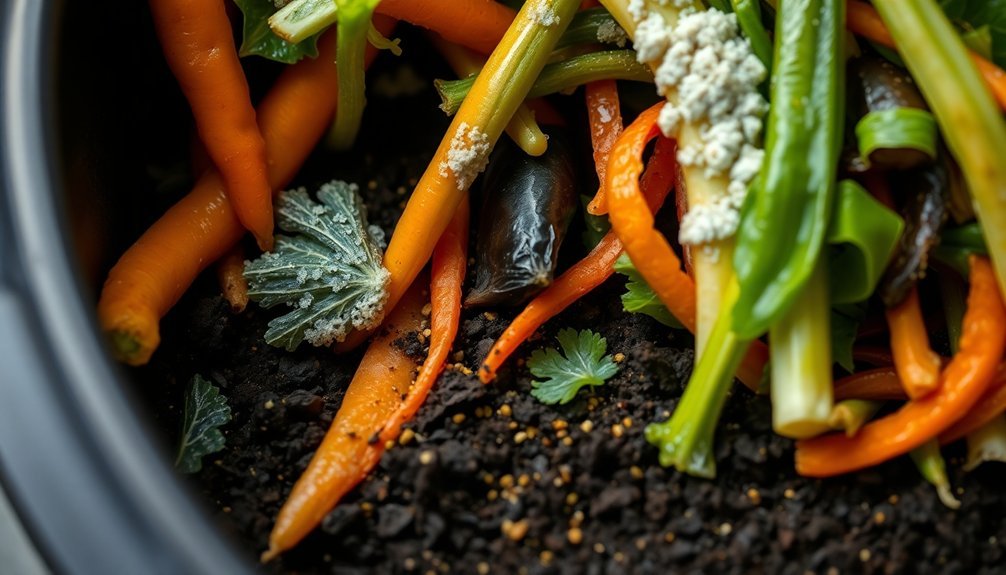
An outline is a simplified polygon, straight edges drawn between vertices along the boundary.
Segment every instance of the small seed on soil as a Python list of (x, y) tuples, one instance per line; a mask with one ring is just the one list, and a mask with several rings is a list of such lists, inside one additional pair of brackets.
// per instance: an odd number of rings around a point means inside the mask
[(645, 550), (647, 546), (647, 542), (646, 539), (641, 537), (641, 538), (636, 539), (635, 544), (635, 548), (636, 546), (637, 550), (641, 551)]
[(625, 417), (622, 421), (622, 425), (626, 428), (631, 428), (633, 424), (633, 421), (631, 417)]
[(516, 444), (520, 444), (527, 440), (528, 436), (526, 432), (521, 431), (514, 434), (514, 441)]
[(384, 446), (386, 450), (389, 450), (394, 447), (395, 443), (394, 441), (389, 439), (390, 440), (385, 441), (385, 442)]
[(403, 566), (406, 570), (411, 571), (416, 568), (416, 562), (412, 557), (404, 559)]
[(431, 303), (426, 303), (423, 307), (421, 311), (421, 312), (423, 316), (427, 316), (431, 315), (432, 307)]
[(583, 538), (583, 534), (581, 529), (577, 527), (573, 527), (567, 531), (567, 538), (570, 544), (574, 545), (578, 545), (582, 542)]
[(530, 484), (530, 477), (526, 474), (521, 474), (517, 480), (517, 484), (522, 487), (525, 487)]
[(458, 425), (462, 424), (466, 419), (466, 415), (462, 413), (458, 413), (451, 417), (453, 422), (454, 423)]
[(568, 428), (568, 422), (561, 419), (557, 419), (552, 422), (552, 428), (557, 431), (561, 431)]
[(611, 427), (611, 433), (614, 437), (619, 438), (623, 436), (624, 432), (624, 427), (620, 424), (616, 424)]
[(719, 535), (724, 536), (729, 535), (732, 531), (732, 525), (725, 522), (718, 527), (717, 531)]
[(460, 362), (464, 360), (465, 355), (463, 350), (459, 350), (454, 353), (452, 357), (455, 362)]
[(786, 488), (784, 492), (784, 497), (787, 499), (793, 499), (797, 496), (794, 490), (790, 488)]
[(508, 423), (508, 429), (513, 430), (518, 428), (519, 426), (516, 421), (512, 421)]
[(579, 497), (576, 492), (572, 492), (567, 495), (565, 499), (565, 503), (570, 506), (574, 505), (579, 501)]
[(583, 421), (580, 425), (581, 431), (585, 433), (590, 433), (593, 429), (593, 422), (589, 419)]
[(506, 417), (510, 417), (512, 414), (512, 410), (509, 404), (504, 404), (499, 408), (498, 412), (501, 416)]
[(568, 447), (573, 445), (573, 440), (571, 437), (567, 436), (562, 439), (563, 446), (564, 445)]
[(498, 318), (498, 314), (494, 312), (488, 312), (488, 311), (483, 313), (483, 317), (488, 320), (490, 321), (494, 321)]
[(275, 404), (273, 400), (271, 399), (269, 400), (268, 400), (264, 403), (264, 407), (266, 410), (270, 410), (274, 408)]
[(868, 562), (871, 558), (871, 553), (869, 549), (864, 548), (859, 551), (859, 558), (861, 562)]
[(413, 430), (408, 428), (401, 432), (399, 439), (399, 443), (402, 445), (407, 445), (415, 438), (415, 434)]
[(488, 575), (490, 572), (490, 567), (488, 563), (484, 562), (479, 562), (476, 567), (477, 573), (480, 575)]
[(884, 512), (880, 511), (879, 511), (875, 513), (874, 518), (874, 522), (878, 525), (879, 525), (883, 524), (886, 520), (886, 516)]
[(664, 537), (664, 541), (667, 543), (672, 543), (675, 541), (676, 537), (675, 533), (671, 532), (667, 532)]
[(514, 484), (514, 478), (512, 474), (507, 474), (500, 478), (499, 482), (500, 486), (506, 489), (512, 488)]
[(613, 554), (613, 558), (616, 563), (623, 563), (625, 560), (625, 554), (619, 551)]
[(419, 460), (421, 464), (426, 465), (432, 463), (434, 459), (434, 455), (432, 451), (422, 451), (419, 456)]
[(525, 518), (515, 522), (506, 518), (502, 524), (501, 528), (504, 535), (513, 541), (520, 541), (525, 537), (529, 528), (529, 523)]
[(497, 490), (493, 489), (494, 490), (490, 490), (487, 494), (487, 498), (490, 502), (494, 501), (498, 498), (499, 494)]
[(593, 545), (593, 549), (595, 553), (599, 554), (603, 554), (604, 553), (606, 549), (603, 543), (598, 542)]
[(620, 363), (624, 361), (626, 356), (622, 353), (620, 352), (615, 354), (614, 353), (613, 360), (615, 363)]

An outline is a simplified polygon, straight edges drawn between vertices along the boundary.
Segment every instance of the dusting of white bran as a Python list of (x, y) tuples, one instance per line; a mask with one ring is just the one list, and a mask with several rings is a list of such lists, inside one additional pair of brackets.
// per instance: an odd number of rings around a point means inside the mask
[(461, 122), (452, 138), (445, 160), (439, 164), (439, 174), (444, 178), (453, 173), (458, 190), (466, 190), (476, 178), (486, 167), (491, 149), (489, 138), (478, 126), (471, 126), (466, 122)]
[(560, 18), (554, 11), (549, 4), (545, 2), (542, 2), (530, 8), (529, 16), (532, 21), (544, 27), (551, 27), (560, 23)]
[[(664, 134), (671, 138), (685, 122), (698, 129), (699, 141), (679, 148), (677, 158), (681, 166), (703, 168), (706, 179), (725, 175), (729, 180), (726, 193), (710, 202), (691, 207), (682, 220), (678, 239), (684, 244), (699, 245), (730, 237), (735, 233), (739, 222), (739, 211), (749, 185), (760, 169), (763, 153), (759, 145), (767, 103), (757, 90), (768, 72), (752, 51), (749, 41), (741, 35), (736, 16), (713, 9), (700, 11), (685, 7), (674, 26), (668, 26), (661, 15), (647, 10), (645, 0), (633, 0), (628, 7), (637, 24), (634, 42), (638, 60), (655, 68), (655, 81), (660, 95), (676, 95), (674, 103), (668, 102), (659, 114), (658, 124)], [(658, 4), (690, 5), (689, 0), (659, 0)]]
[(598, 26), (596, 37), (599, 42), (607, 44), (613, 44), (620, 48), (625, 47), (628, 37), (625, 31), (613, 20), (607, 20)]

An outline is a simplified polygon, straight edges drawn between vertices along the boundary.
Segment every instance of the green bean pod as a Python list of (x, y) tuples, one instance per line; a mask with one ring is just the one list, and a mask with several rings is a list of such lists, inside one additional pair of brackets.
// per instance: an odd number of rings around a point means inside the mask
[(764, 161), (761, 172), (753, 183), (742, 210), (734, 261), (740, 292), (733, 314), (733, 327), (740, 338), (753, 339), (766, 332), (792, 304), (815, 268), (829, 226), (844, 117), (844, 59), (843, 55), (845, 4), (843, 0), (781, 0), (777, 17), (774, 65)]

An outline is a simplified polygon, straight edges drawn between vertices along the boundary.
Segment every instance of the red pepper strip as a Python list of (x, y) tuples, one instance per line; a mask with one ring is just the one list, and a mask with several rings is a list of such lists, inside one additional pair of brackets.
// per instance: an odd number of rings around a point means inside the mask
[[(613, 273), (613, 265), (623, 251), (622, 245), (613, 231), (609, 231), (588, 255), (561, 275), (544, 291), (532, 300), (512, 322), (492, 347), (479, 371), (479, 377), (483, 383), (489, 383), (494, 379), (499, 368), (522, 343), (547, 321), (608, 279)], [(639, 186), (650, 209), (658, 209), (669, 193), (676, 170), (676, 147), (673, 140), (659, 138)]]
[(837, 434), (797, 442), (796, 467), (801, 476), (826, 477), (853, 471), (874, 465), (908, 452), (942, 433), (967, 414), (989, 387), (995, 377), (999, 361), (1006, 346), (1006, 312), (991, 264), (987, 258), (972, 256), (968, 305), (964, 320), (960, 349), (941, 374), (938, 390), (922, 399), (909, 401), (897, 412), (868, 424), (853, 438)]
[(595, 166), (600, 184), (598, 191), (587, 207), (588, 212), (595, 215), (602, 215), (608, 213), (608, 205), (605, 185), (608, 160), (610, 152), (623, 129), (619, 98), (616, 80), (600, 80), (586, 84), (585, 91)]
[(835, 401), (840, 401), (848, 399), (885, 400), (903, 400), (908, 399), (894, 367), (882, 367), (876, 369), (861, 371), (838, 380), (834, 384)]
[(946, 444), (960, 439), (982, 427), (1006, 411), (1006, 364), (1000, 364), (998, 371), (990, 389), (985, 393), (972, 410), (950, 428), (940, 435), (939, 440), (941, 444)]
[(454, 217), (436, 245), (432, 257), (431, 284), (430, 345), (427, 358), (401, 406), (390, 418), (380, 435), (380, 445), (397, 438), (403, 424), (412, 418), (424, 402), (437, 378), (444, 368), (446, 360), (457, 334), (461, 315), (462, 287), (466, 271), (469, 223), (469, 202), (467, 193)]
[(902, 302), (895, 307), (885, 310), (890, 332), (890, 339), (895, 367), (907, 395), (912, 399), (918, 399), (936, 390), (939, 383), (941, 359), (930, 347), (927, 330), (923, 318), (917, 289), (913, 288)]

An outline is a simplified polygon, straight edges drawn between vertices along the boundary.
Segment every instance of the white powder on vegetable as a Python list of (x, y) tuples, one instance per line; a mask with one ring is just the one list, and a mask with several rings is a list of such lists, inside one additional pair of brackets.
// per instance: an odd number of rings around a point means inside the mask
[[(699, 141), (679, 148), (677, 158), (681, 166), (703, 168), (705, 178), (728, 177), (727, 193), (711, 202), (690, 208), (682, 220), (679, 239), (683, 244), (697, 245), (727, 238), (735, 234), (739, 221), (739, 210), (749, 184), (759, 171), (763, 155), (758, 145), (768, 105), (757, 89), (768, 73), (752, 50), (749, 41), (742, 36), (734, 14), (726, 14), (714, 9), (699, 11), (689, 8), (683, 10), (674, 26), (668, 26), (661, 14), (647, 10), (645, 0), (633, 0), (628, 7), (637, 24), (634, 44), (638, 60), (655, 68), (655, 80), (659, 94), (677, 96), (663, 107), (657, 123), (665, 136), (672, 137), (685, 123), (698, 129)], [(672, 3), (676, 6), (690, 3), (682, 0), (660, 0), (661, 5)]]
[(532, 21), (544, 27), (551, 27), (560, 23), (560, 19), (548, 3), (542, 2), (530, 8), (529, 16)]
[(439, 174), (444, 177), (454, 174), (458, 190), (466, 190), (476, 178), (486, 167), (491, 149), (488, 136), (477, 126), (471, 126), (465, 122), (461, 122), (452, 138), (445, 160), (439, 164)]
[(624, 48), (628, 40), (628, 36), (624, 30), (613, 20), (607, 20), (598, 26), (596, 37), (599, 42), (607, 44), (613, 44), (620, 48)]

